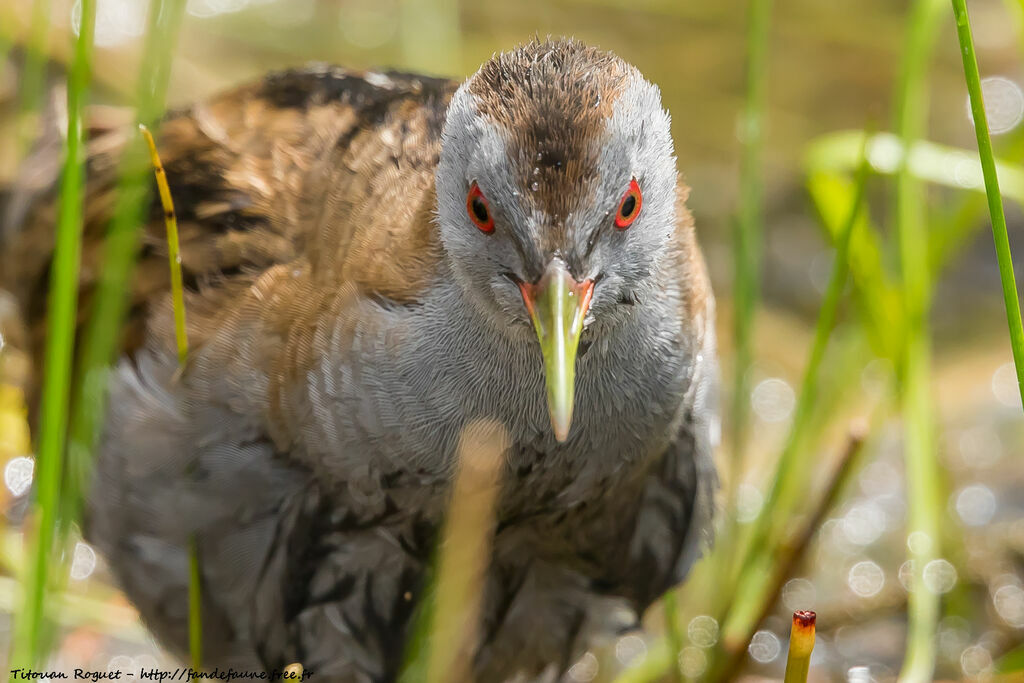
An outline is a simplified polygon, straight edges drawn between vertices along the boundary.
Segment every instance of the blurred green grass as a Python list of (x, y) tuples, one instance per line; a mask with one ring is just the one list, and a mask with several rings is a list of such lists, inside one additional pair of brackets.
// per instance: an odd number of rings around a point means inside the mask
[[(53, 580), (52, 566), (58, 526), (71, 385), (82, 231), (86, 157), (83, 118), (91, 78), (90, 69), (96, 5), (89, 0), (83, 0), (79, 35), (75, 42), (74, 56), (68, 78), (67, 131), (58, 199), (58, 219), (48, 302), (48, 333), (45, 348), (37, 450), (34, 506), (27, 523), (26, 538), (30, 550), (22, 578), (24, 590), (11, 648), (12, 669), (33, 667), (41, 661), (46, 647), (51, 643), (52, 631), (46, 628), (45, 613), (50, 607), (47, 594)], [(32, 48), (29, 52), (27, 82), (36, 91), (41, 85), (42, 55), (38, 45), (39, 29), (34, 25)], [(34, 101), (23, 102), (21, 115), (25, 121), (34, 118)], [(48, 3), (39, 2), (34, 17), (46, 11)]]

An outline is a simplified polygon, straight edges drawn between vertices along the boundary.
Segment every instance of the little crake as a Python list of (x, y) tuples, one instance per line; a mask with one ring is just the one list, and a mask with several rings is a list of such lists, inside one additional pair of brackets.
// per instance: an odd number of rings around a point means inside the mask
[[(669, 125), (657, 88), (619, 58), (572, 41), (534, 42), (495, 57), (462, 84), (407, 74), (358, 73), (325, 66), (281, 73), (169, 116), (160, 128), (160, 150), (179, 214), (191, 354), (180, 372), (174, 350), (162, 214), (155, 203), (146, 226), (85, 525), (149, 627), (173, 651), (187, 648), (187, 547), (194, 536), (201, 562), (206, 666), (271, 671), (299, 661), (325, 681), (393, 681), (400, 666), (412, 615), (446, 508), (460, 435), (476, 419), (497, 422), (508, 432), (478, 644), (469, 656), (476, 681), (555, 680), (597, 635), (635, 625), (635, 616), (685, 576), (711, 526), (716, 377), (712, 297), (677, 171)], [(5, 213), (3, 285), (16, 293), (30, 326), (30, 346), (41, 343), (54, 210), (36, 172), (14, 189)], [(102, 271), (97, 248), (111, 213), (115, 161), (131, 130), (96, 125), (90, 147), (83, 289), (85, 306)], [(31, 163), (49, 169), (44, 146)]]

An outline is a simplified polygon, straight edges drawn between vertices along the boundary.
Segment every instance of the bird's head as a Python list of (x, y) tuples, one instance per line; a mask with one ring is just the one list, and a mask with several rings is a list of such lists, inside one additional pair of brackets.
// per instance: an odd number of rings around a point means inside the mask
[(621, 302), (633, 302), (655, 292), (654, 272), (675, 227), (677, 174), (667, 114), (662, 107), (658, 89), (616, 56), (570, 41), (534, 42), (493, 58), (458, 89), (448, 108), (436, 181), (441, 239), (458, 282), (495, 325), (518, 335), (533, 329), (544, 359), (549, 410), (556, 438), (566, 439), (572, 415), (577, 349), (585, 326), (590, 334), (604, 334), (629, 317), (618, 311)]

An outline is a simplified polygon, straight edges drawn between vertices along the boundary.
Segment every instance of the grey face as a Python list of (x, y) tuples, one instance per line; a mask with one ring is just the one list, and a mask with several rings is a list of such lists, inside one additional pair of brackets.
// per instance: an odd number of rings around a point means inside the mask
[[(547, 65), (531, 62), (524, 71), (510, 73), (508, 64), (501, 71), (505, 77), (499, 96), (486, 90), (487, 64), (457, 91), (448, 110), (437, 177), (438, 210), (442, 241), (462, 287), (501, 326), (529, 330), (530, 318), (518, 283), (538, 283), (553, 258), (563, 260), (575, 282), (595, 282), (587, 323), (600, 327), (615, 320), (620, 303), (639, 301), (650, 294), (651, 275), (675, 225), (676, 173), (668, 117), (661, 105), (659, 91), (632, 68), (616, 60), (593, 64)], [(479, 230), (467, 208), (467, 195), (475, 181), (495, 222), (492, 233)], [(616, 226), (616, 213), (634, 177), (643, 199), (634, 221), (625, 230)], [(566, 95), (565, 79), (577, 78), (576, 91)], [(579, 112), (581, 105), (596, 111)]]

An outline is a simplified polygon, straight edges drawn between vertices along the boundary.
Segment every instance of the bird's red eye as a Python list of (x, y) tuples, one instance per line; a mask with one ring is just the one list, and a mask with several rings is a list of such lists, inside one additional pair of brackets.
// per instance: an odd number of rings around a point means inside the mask
[(627, 229), (637, 218), (642, 208), (642, 195), (635, 177), (630, 183), (620, 202), (615, 218), (615, 224), (618, 229)]
[(489, 204), (475, 181), (474, 180), (467, 195), (466, 206), (468, 215), (474, 224), (484, 233), (491, 233), (495, 230), (494, 220), (489, 208)]

